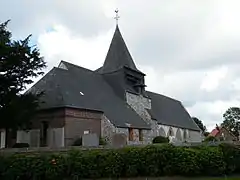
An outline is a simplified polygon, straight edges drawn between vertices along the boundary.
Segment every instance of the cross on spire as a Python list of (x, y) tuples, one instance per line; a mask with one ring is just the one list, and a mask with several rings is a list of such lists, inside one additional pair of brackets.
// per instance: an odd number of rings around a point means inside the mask
[(118, 14), (119, 10), (117, 9), (115, 10), (116, 16), (113, 18), (116, 20), (116, 24), (118, 24), (118, 21), (120, 17)]

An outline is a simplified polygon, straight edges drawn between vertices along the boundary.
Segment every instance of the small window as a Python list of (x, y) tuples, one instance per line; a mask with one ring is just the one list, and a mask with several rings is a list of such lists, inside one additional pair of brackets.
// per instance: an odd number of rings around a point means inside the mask
[(134, 135), (133, 130), (132, 128), (129, 128), (129, 141), (133, 141), (134, 137), (133, 139)]
[(84, 133), (85, 134), (89, 134), (91, 132), (89, 130), (85, 130)]
[(139, 141), (143, 141), (143, 133), (141, 129), (139, 129)]

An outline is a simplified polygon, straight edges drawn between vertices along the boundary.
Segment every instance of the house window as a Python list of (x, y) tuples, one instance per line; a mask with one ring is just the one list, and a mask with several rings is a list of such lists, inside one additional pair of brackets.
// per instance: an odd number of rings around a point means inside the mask
[(133, 141), (134, 137), (133, 139), (134, 136), (133, 129), (131, 128), (128, 129), (129, 133), (129, 141)]
[(139, 141), (143, 141), (143, 133), (141, 129), (139, 129)]

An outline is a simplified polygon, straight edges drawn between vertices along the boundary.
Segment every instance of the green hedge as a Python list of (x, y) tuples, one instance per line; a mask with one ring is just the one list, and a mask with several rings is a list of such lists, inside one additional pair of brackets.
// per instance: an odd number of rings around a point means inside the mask
[(103, 150), (90, 150), (80, 151), (74, 150), (70, 151), (66, 154), (24, 155), (20, 155), (0, 156), (0, 180), (12, 180), (17, 179), (21, 180), (30, 179), (53, 179), (60, 180), (66, 178), (74, 179), (75, 178), (89, 178), (91, 179), (104, 177), (109, 178), (147, 176), (173, 176), (177, 175), (184, 176), (209, 176), (222, 175), (228, 173), (235, 173), (240, 172), (240, 150), (233, 146), (222, 145), (218, 147), (204, 147), (204, 146), (196, 148), (180, 147), (175, 147), (171, 145), (151, 145), (153, 146), (139, 147), (129, 147), (121, 149)]
[(169, 138), (168, 137), (156, 136), (153, 140), (152, 142), (153, 144), (164, 143), (169, 143)]

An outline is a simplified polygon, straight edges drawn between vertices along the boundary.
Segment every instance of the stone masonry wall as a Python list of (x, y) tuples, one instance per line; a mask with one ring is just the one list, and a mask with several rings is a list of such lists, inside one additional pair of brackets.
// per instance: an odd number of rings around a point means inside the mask
[(153, 123), (151, 121), (151, 117), (147, 111), (146, 109), (151, 109), (151, 99), (144, 97), (141, 95), (137, 95), (132, 93), (126, 92), (126, 98), (127, 102), (141, 117), (149, 124)]
[(115, 127), (105, 115), (103, 115), (101, 121), (101, 137), (103, 137), (109, 145), (110, 143), (111, 145), (113, 135), (114, 135), (115, 132), (116, 134), (116, 129)]
[(154, 137), (165, 134), (166, 138), (169, 134), (170, 129), (175, 137), (180, 141), (198, 142), (202, 141), (200, 139), (200, 132), (181, 128), (177, 127), (171, 127), (166, 125), (158, 124), (157, 121), (151, 119), (151, 117), (147, 110), (147, 109), (151, 109), (151, 99), (144, 97), (144, 96), (126, 92), (126, 98), (127, 102), (142, 118), (146, 122), (151, 126), (152, 130), (150, 131), (144, 131), (144, 141), (147, 143), (151, 142)]
[(147, 109), (151, 109), (151, 99), (145, 97), (141, 95), (137, 95), (132, 93), (126, 92), (126, 99), (128, 104), (141, 116), (143, 120), (151, 126), (152, 130), (144, 130), (143, 135), (144, 133), (144, 139), (145, 143), (150, 143), (154, 137), (156, 137), (158, 133), (157, 132), (157, 122), (154, 120), (152, 120), (150, 115), (147, 111)]
[(151, 143), (154, 137), (161, 135), (168, 136), (170, 131), (172, 131), (172, 135), (176, 137), (179, 141), (199, 142), (199, 132), (181, 128), (177, 127), (171, 127), (166, 125), (158, 124), (156, 120), (152, 120), (150, 115), (147, 110), (147, 109), (151, 109), (151, 100), (148, 98), (138, 95), (127, 92), (126, 93), (126, 99), (128, 104), (141, 116), (144, 121), (150, 125), (152, 129), (150, 130), (142, 130), (143, 137), (143, 141), (139, 141), (139, 129), (133, 129), (133, 135), (134, 133), (133, 141), (129, 141), (129, 135), (128, 128), (118, 128), (113, 125), (108, 119), (107, 117), (103, 115), (101, 122), (102, 136), (110, 143), (112, 142), (112, 138), (114, 134), (118, 133), (122, 133), (126, 135), (128, 144), (147, 144)]
[(133, 141), (129, 141), (129, 135), (128, 128), (121, 128), (115, 127), (105, 115), (102, 116), (101, 125), (101, 131), (102, 137), (109, 143), (107, 144), (112, 144), (112, 138), (114, 135), (115, 134), (125, 134), (127, 138), (127, 144), (147, 144), (148, 141), (147, 136), (148, 138), (148, 133), (152, 131), (146, 130), (142, 130), (143, 136), (143, 141), (139, 141), (139, 130), (137, 129), (133, 129)]

